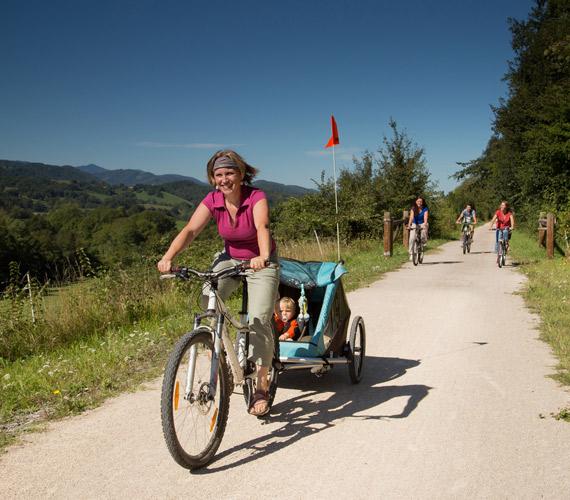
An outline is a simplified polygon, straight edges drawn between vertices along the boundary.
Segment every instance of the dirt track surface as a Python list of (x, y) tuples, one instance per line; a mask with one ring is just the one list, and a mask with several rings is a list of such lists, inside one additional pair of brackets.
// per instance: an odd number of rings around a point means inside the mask
[(493, 232), (479, 229), (470, 255), (462, 256), (458, 243), (449, 243), (438, 253), (427, 255), (424, 264), (415, 268), (410, 263), (373, 285), (349, 294), (351, 310), (365, 318), (368, 339), (365, 377), (359, 386), (351, 386), (346, 368), (340, 365), (321, 380), (307, 373), (284, 374), (270, 420), (266, 424), (246, 414), (242, 395), (232, 395), (228, 426), (216, 460), (205, 470), (191, 473), (173, 463), (162, 439), (159, 410), (159, 381), (144, 390), (119, 397), (82, 416), (51, 424), (47, 432), (29, 436), (27, 443), (12, 448), (0, 458), (0, 491), (3, 498), (108, 498), (131, 497), (154, 498), (396, 498), (570, 498), (570, 424), (553, 420), (549, 415), (570, 402), (569, 394), (548, 377), (556, 363), (547, 346), (537, 339), (537, 318), (526, 311), (521, 297), (513, 293), (522, 287), (525, 278), (511, 266), (498, 270), (492, 253)]

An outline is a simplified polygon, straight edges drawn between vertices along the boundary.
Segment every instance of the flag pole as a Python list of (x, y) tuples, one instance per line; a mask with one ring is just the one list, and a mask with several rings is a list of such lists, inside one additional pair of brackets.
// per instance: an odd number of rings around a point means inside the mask
[(336, 164), (335, 151), (334, 136), (333, 139), (332, 149), (333, 157), (333, 170), (334, 184), (335, 206), (336, 219), (337, 245), (337, 249), (338, 261), (342, 260), (341, 259), (340, 254), (340, 235), (338, 217), (339, 212), (338, 211), (338, 202), (337, 187)]

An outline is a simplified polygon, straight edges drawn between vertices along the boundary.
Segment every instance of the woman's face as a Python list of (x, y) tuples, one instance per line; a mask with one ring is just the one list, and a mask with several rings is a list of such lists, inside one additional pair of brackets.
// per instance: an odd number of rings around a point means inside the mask
[(506, 203), (504, 202), (502, 202), (500, 206), (500, 209), (502, 212), (506, 212)]
[(472, 208), (471, 205), (466, 205), (466, 210), (470, 212)]
[(216, 188), (226, 196), (240, 191), (242, 177), (239, 169), (227, 168), (219, 168), (214, 171), (214, 179)]
[(421, 209), (423, 206), (423, 200), (420, 198), (419, 197), (416, 201), (416, 203), (417, 207)]

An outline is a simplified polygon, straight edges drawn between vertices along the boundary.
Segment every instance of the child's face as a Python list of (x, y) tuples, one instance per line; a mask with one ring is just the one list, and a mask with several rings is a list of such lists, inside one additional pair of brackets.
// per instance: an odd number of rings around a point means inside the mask
[(287, 305), (283, 305), (281, 306), (280, 307), (280, 311), (281, 319), (283, 322), (287, 322), (294, 318), (294, 311)]

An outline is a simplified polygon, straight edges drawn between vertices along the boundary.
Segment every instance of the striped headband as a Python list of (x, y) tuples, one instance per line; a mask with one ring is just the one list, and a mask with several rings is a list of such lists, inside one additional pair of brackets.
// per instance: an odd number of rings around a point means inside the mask
[(216, 159), (212, 168), (212, 172), (219, 168), (227, 168), (236, 169), (241, 171), (240, 167), (238, 165), (234, 160), (227, 156), (221, 156)]

